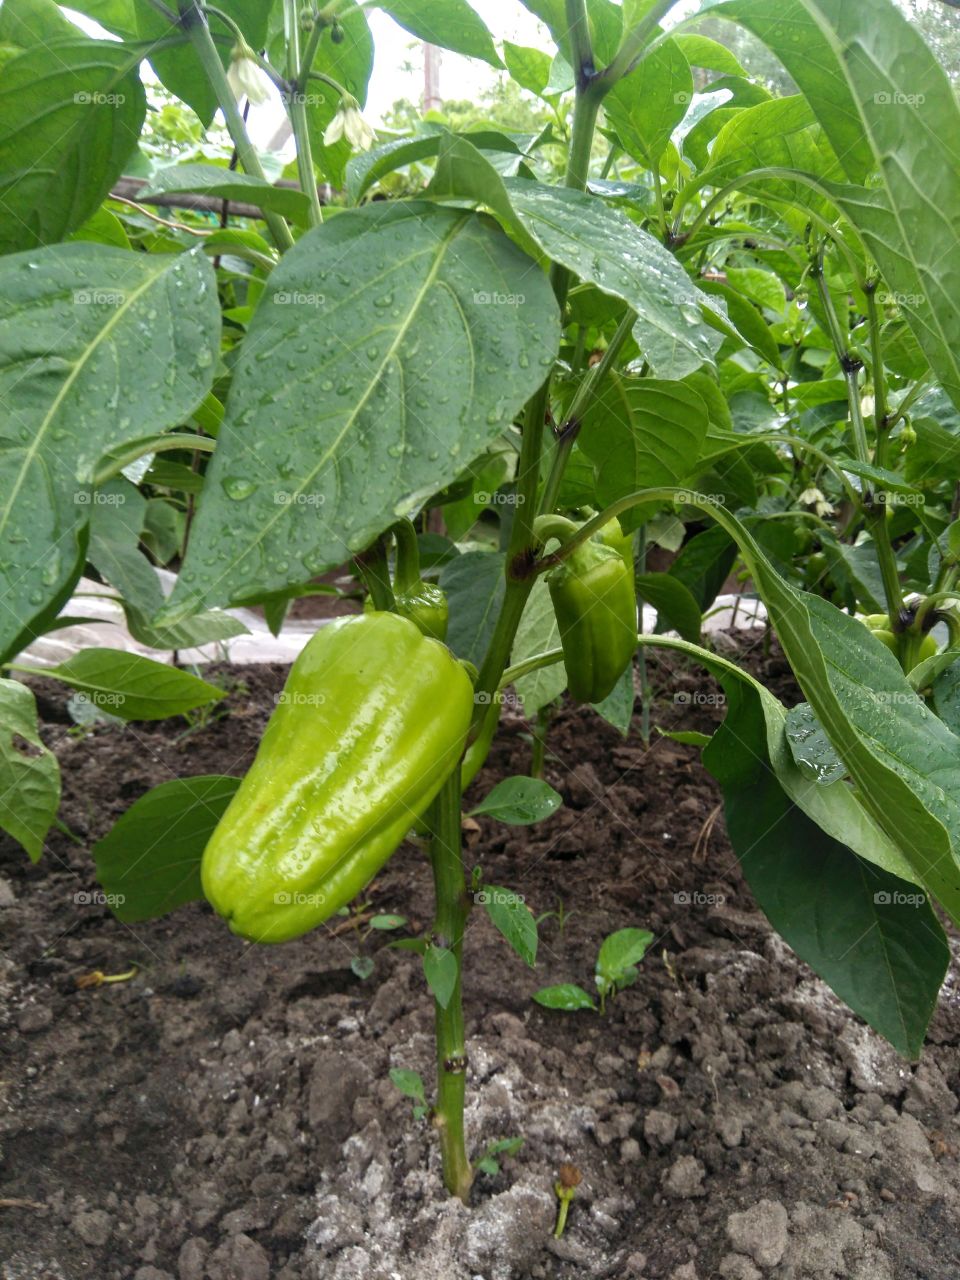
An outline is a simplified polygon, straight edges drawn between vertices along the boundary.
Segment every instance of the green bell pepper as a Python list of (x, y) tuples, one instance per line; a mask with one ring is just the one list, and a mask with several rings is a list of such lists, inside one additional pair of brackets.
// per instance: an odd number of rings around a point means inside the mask
[[(570, 694), (578, 701), (596, 703), (607, 697), (632, 659), (637, 646), (637, 606), (634, 576), (624, 554), (623, 535), (609, 524), (601, 531), (604, 541), (594, 537), (580, 545), (546, 576), (558, 624)], [(540, 538), (575, 533), (577, 526), (560, 516), (540, 517), (535, 527)], [(606, 539), (617, 540), (620, 549), (614, 549)]]
[(205, 848), (200, 872), (206, 899), (238, 935), (260, 942), (278, 942), (297, 937), (326, 920), (358, 894), (377, 873), (430, 804), (461, 758), (473, 709), (473, 686), (465, 669), (441, 643), (422, 635), (414, 623), (395, 614), (377, 612), (335, 621), (321, 628), (296, 659), (252, 765)]

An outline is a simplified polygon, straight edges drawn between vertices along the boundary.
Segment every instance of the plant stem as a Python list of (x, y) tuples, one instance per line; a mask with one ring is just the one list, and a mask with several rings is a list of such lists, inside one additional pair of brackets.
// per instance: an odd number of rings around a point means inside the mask
[(394, 611), (396, 606), (394, 594), (391, 587), (383, 537), (377, 539), (373, 545), (355, 559), (356, 566), (371, 595), (374, 607), (377, 611)]
[(394, 586), (397, 594), (409, 593), (415, 589), (420, 581), (420, 571), (419, 548), (416, 531), (410, 520), (402, 519), (391, 527), (396, 543), (396, 553), (394, 575)]
[[(266, 182), (267, 178), (248, 134), (241, 114), (224, 70), (205, 17), (195, 0), (179, 0), (180, 24), (189, 37), (199, 60), (214, 92), (229, 132), (245, 172)], [(292, 247), (294, 242), (290, 229), (284, 219), (275, 213), (264, 211), (264, 218), (276, 246), (282, 252)]]
[(540, 503), (540, 512), (549, 513), (555, 505), (562, 481), (562, 477), (585, 414), (596, 398), (600, 386), (619, 354), (636, 321), (636, 314), (628, 308), (600, 361), (589, 370), (577, 391), (560, 434)]
[(296, 146), (298, 177), (301, 188), (309, 200), (311, 226), (319, 226), (323, 220), (313, 162), (306, 109), (305, 92), (310, 66), (301, 66), (300, 34), (298, 0), (283, 0), (283, 19), (286, 50), (286, 73), (290, 88), (284, 102), (290, 120)]
[[(641, 737), (646, 747), (650, 744), (650, 710), (649, 701), (650, 689), (648, 663), (645, 650), (641, 648), (639, 652), (639, 666), (641, 701)], [(639, 531), (637, 537), (637, 559), (636, 574), (645, 574), (647, 566), (647, 533), (645, 524)], [(643, 601), (639, 600), (639, 631), (643, 631)]]
[(602, 87), (602, 92), (606, 93), (620, 79), (631, 71), (641, 55), (649, 37), (655, 28), (678, 0), (658, 0), (645, 16), (623, 39), (617, 54), (608, 66), (600, 73), (598, 80)]
[[(516, 481), (517, 505), (507, 552), (506, 585), (504, 600), (481, 666), (476, 687), (477, 703), (471, 734), (474, 739), (478, 735), (486, 710), (483, 694), (494, 695), (508, 661), (521, 616), (534, 582), (533, 566), (536, 553), (532, 524), (536, 515), (544, 428), (550, 397), (550, 375), (526, 405)], [(601, 95), (592, 88), (596, 83), (588, 37), (585, 0), (566, 0), (567, 25), (577, 36), (577, 46), (584, 61), (575, 70), (577, 85), (572, 132), (564, 183), (566, 187), (585, 190), (594, 133)], [(549, 273), (561, 312), (565, 303), (570, 281), (570, 271), (554, 263)]]
[(434, 1110), (434, 1124), (439, 1133), (444, 1183), (449, 1192), (466, 1202), (474, 1174), (466, 1154), (463, 1116), (467, 1061), (461, 987), (463, 937), (468, 913), (468, 901), (461, 852), (461, 802), (459, 765), (442, 788), (430, 810), (431, 842), (430, 852), (436, 897), (433, 937), (436, 943), (451, 952), (455, 958), (457, 974), (454, 989), (445, 1008), (435, 999), (437, 1070), (437, 1095)]

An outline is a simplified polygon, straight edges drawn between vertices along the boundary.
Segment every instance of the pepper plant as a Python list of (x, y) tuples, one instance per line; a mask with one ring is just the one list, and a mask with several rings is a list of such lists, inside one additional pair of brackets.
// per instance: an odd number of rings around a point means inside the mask
[[(727, 830), (758, 903), (795, 952), (903, 1055), (918, 1055), (950, 954), (937, 912), (960, 918), (960, 737), (958, 639), (960, 432), (960, 110), (942, 68), (891, 0), (718, 0), (677, 21), (670, 0), (526, 0), (545, 30), (542, 49), (496, 40), (465, 0), (375, 0), (414, 36), (487, 63), (545, 106), (549, 125), (525, 134), (486, 120), (464, 131), (432, 115), (407, 133), (375, 138), (362, 113), (375, 55), (364, 5), (137, 0), (70, 5), (105, 24), (111, 40), (82, 34), (51, 0), (6, 0), (0, 11), (0, 349), (2, 540), (0, 825), (37, 858), (59, 801), (56, 762), (40, 737), (24, 649), (58, 625), (82, 575), (118, 597), (134, 637), (171, 652), (237, 634), (226, 605), (262, 605), (275, 631), (298, 595), (351, 589), (317, 579), (352, 564), (370, 612), (323, 628), (298, 660), (248, 776), (176, 778), (142, 797), (95, 848), (98, 877), (128, 922), (202, 898), (256, 944), (303, 935), (357, 896), (410, 830), (428, 844), (436, 891), (436, 919), (417, 947), (436, 1003), (437, 1085), (432, 1107), (448, 1190), (466, 1199), (472, 1176), (462, 1122), (468, 1060), (460, 992), (462, 944), (471, 903), (461, 852), (461, 792), (486, 758), (506, 695), (537, 719), (567, 689), (625, 730), (653, 648), (673, 648), (724, 688), (727, 715), (702, 752), (723, 793)], [(181, 669), (109, 649), (89, 649), (46, 673), (126, 720), (190, 712), (219, 698), (218, 689)], [(768, 688), (701, 642), (702, 621), (732, 571), (763, 604), (805, 700), (789, 712)], [(797, 90), (777, 98), (696, 25), (703, 12), (746, 28), (779, 58)], [(199, 121), (178, 163), (145, 134), (144, 63)], [(238, 92), (250, 105), (277, 94), (297, 152), (286, 171), (252, 144)], [(521, 957), (534, 962), (537, 926), (523, 902), (479, 879), (470, 887)], [(477, 810), (531, 821), (557, 802), (531, 779), (507, 784)], [(259, 219), (149, 207), (178, 193), (256, 206)], [(636, 598), (657, 610), (656, 632), (637, 632)], [(203, 135), (219, 110), (234, 152)], [(601, 991), (608, 994), (635, 976), (629, 958)], [(116, 189), (124, 173), (143, 182), (133, 199)], [(177, 569), (167, 598), (154, 568)]]

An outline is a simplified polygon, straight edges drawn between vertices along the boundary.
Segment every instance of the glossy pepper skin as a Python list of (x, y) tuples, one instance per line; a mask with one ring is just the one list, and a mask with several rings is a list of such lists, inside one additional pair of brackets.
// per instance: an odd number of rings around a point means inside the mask
[(429, 805), (461, 757), (473, 709), (473, 687), (465, 669), (442, 644), (422, 635), (414, 623), (393, 613), (376, 612), (335, 621), (321, 628), (296, 659), (251, 767), (211, 837), (202, 857), (201, 874), (205, 896), (235, 932), (256, 942), (279, 942), (299, 936), (326, 920), (359, 893), (384, 864)]
[(637, 610), (634, 577), (621, 552), (598, 540), (591, 539), (577, 547), (571, 555), (546, 576), (559, 628), (570, 694), (578, 701), (596, 703), (608, 696), (632, 658), (637, 645)]
[[(423, 635), (431, 637), (441, 642), (445, 640), (448, 622), (448, 605), (445, 592), (435, 584), (421, 581), (412, 588), (403, 592), (397, 592), (395, 599), (397, 613), (415, 623)], [(375, 612), (372, 600), (368, 597), (364, 604), (364, 612), (369, 613)]]

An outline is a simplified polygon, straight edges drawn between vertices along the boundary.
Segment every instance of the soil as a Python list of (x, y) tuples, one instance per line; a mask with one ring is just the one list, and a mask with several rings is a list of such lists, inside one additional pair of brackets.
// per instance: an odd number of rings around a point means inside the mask
[[(566, 802), (549, 821), (521, 829), (478, 818), (468, 830), (468, 865), (482, 863), (486, 880), (522, 893), (536, 914), (564, 909), (543, 922), (536, 972), (515, 958), (478, 909), (467, 932), (465, 993), (469, 1054), (468, 1140), (474, 1154), (499, 1137), (524, 1136), (524, 1145), (494, 1176), (479, 1174), (469, 1209), (443, 1195), (433, 1134), (387, 1077), (394, 1066), (432, 1075), (432, 1014), (416, 955), (387, 947), (388, 935), (375, 932), (361, 944), (376, 966), (363, 981), (350, 968), (361, 946), (342, 921), (282, 948), (253, 948), (231, 935), (201, 903), (135, 928), (119, 924), (104, 906), (74, 896), (96, 890), (89, 846), (146, 789), (171, 776), (244, 770), (285, 675), (282, 669), (255, 667), (219, 673), (231, 688), (224, 717), (186, 733), (183, 721), (98, 728), (84, 741), (62, 724), (63, 688), (46, 684), (44, 737), (61, 759), (65, 818), (76, 839), (55, 831), (36, 867), (7, 839), (0, 846), (2, 1065), (0, 1069), (0, 1275), (5, 1280), (551, 1280), (612, 1276), (641, 1280), (955, 1280), (960, 1274), (958, 1135), (960, 1008), (955, 976), (947, 982), (921, 1064), (900, 1061), (774, 935), (747, 893), (724, 833), (717, 791), (694, 750), (654, 733), (648, 749), (635, 729), (628, 741), (588, 711), (565, 706), (551, 730), (546, 776)], [(530, 999), (539, 986), (569, 980), (590, 987), (595, 950), (603, 935), (631, 924), (656, 934), (635, 984), (613, 1000), (606, 1015), (546, 1011)], [(653, 724), (707, 730), (722, 716), (714, 684), (680, 659), (653, 662)], [(431, 877), (421, 851), (404, 846), (368, 893), (376, 911), (403, 913), (417, 932), (431, 920)], [(470, 797), (480, 797), (497, 778), (530, 768), (524, 722), (510, 719)], [(573, 1162), (583, 1174), (562, 1240), (554, 1240), (555, 1182), (561, 1162)], [(790, 700), (789, 674), (781, 656), (754, 649), (748, 665)], [(131, 981), (78, 990), (77, 976), (135, 966)]]

